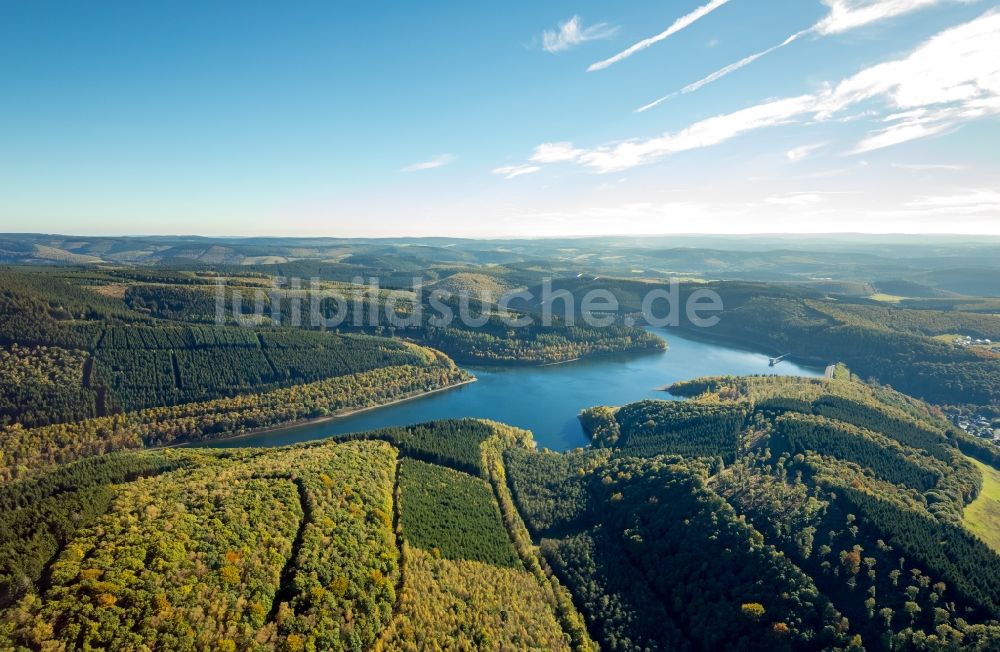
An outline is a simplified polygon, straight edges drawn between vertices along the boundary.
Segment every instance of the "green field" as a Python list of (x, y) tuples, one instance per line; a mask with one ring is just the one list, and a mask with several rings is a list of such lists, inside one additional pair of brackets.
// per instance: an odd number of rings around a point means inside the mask
[(964, 525), (981, 538), (993, 549), (1000, 552), (1000, 471), (970, 458), (973, 463), (980, 469), (983, 475), (983, 485), (979, 496), (965, 508)]

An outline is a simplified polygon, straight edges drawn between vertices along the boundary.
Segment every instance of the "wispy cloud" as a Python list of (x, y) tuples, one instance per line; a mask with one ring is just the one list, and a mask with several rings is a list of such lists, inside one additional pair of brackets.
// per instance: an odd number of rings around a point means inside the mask
[(655, 107), (677, 96), (693, 92), (749, 65), (761, 58), (774, 52), (810, 34), (823, 36), (841, 33), (918, 10), (922, 8), (945, 3), (970, 3), (976, 0), (823, 0), (829, 8), (828, 14), (813, 26), (793, 34), (780, 43), (764, 50), (747, 56), (712, 73), (676, 91), (663, 96), (638, 108), (635, 112), (643, 112)]
[(1000, 213), (1000, 191), (988, 189), (972, 189), (952, 194), (927, 196), (910, 201), (905, 204), (907, 208), (938, 214), (953, 214)]
[(523, 164), (523, 165), (506, 166), (498, 167), (492, 170), (493, 174), (501, 175), (508, 179), (512, 179), (521, 176), (535, 173), (543, 169), (539, 166)]
[(545, 143), (537, 147), (530, 160), (536, 163), (554, 163), (572, 161), (579, 157), (584, 151), (573, 147), (572, 143), (566, 142), (555, 142), (553, 143)]
[(829, 13), (812, 28), (817, 33), (823, 35), (837, 34), (861, 27), (893, 17), (905, 14), (922, 8), (954, 1), (967, 3), (973, 0), (823, 0), (829, 8)]
[(820, 143), (810, 144), (797, 147), (787, 151), (786, 154), (787, 159), (791, 162), (797, 162), (806, 158), (813, 152), (826, 146), (829, 143), (823, 142)]
[(711, 0), (710, 2), (679, 18), (665, 30), (657, 35), (639, 41), (628, 48), (611, 57), (588, 66), (588, 72), (605, 69), (629, 57), (638, 52), (648, 48), (657, 43), (681, 31), (730, 1), (731, 0)]
[(811, 94), (779, 100), (758, 105), (729, 114), (714, 117), (693, 124), (684, 130), (645, 140), (634, 140), (603, 146), (588, 150), (578, 149), (573, 161), (602, 173), (626, 169), (653, 162), (665, 156), (685, 151), (719, 144), (743, 133), (766, 127), (790, 122), (809, 110), (816, 100)]
[(942, 115), (938, 118), (925, 120), (918, 118), (906, 120), (875, 131), (860, 142), (848, 152), (855, 155), (868, 152), (939, 134), (953, 128), (955, 122), (947, 119)]
[(1000, 113), (1000, 12), (991, 11), (972, 21), (944, 31), (931, 38), (906, 57), (872, 66), (817, 93), (773, 100), (730, 113), (699, 121), (680, 131), (644, 140), (639, 139), (582, 149), (570, 143), (543, 144), (534, 153), (560, 152), (560, 160), (571, 161), (602, 173), (622, 170), (653, 162), (671, 154), (719, 144), (745, 133), (768, 127), (802, 121), (817, 122), (836, 120), (843, 111), (863, 103), (878, 115), (886, 114), (881, 125), (858, 144), (852, 152), (865, 152), (944, 132), (969, 121)]
[(788, 45), (811, 31), (805, 30), (794, 34), (778, 45), (748, 56), (741, 60), (726, 66), (701, 79), (686, 86), (679, 90), (659, 98), (637, 109), (637, 114), (653, 108), (677, 96), (693, 92), (752, 63), (758, 59)]
[(542, 46), (545, 51), (551, 53), (559, 53), (588, 41), (611, 38), (619, 29), (606, 23), (599, 23), (586, 28), (582, 27), (580, 16), (574, 16), (559, 24), (558, 30), (544, 30), (542, 37)]
[(893, 163), (892, 167), (905, 170), (914, 171), (961, 171), (967, 168), (963, 165), (949, 164), (913, 164)]
[(455, 161), (458, 158), (452, 154), (443, 154), (426, 161), (414, 163), (402, 168), (402, 172), (412, 172), (429, 170), (443, 167)]

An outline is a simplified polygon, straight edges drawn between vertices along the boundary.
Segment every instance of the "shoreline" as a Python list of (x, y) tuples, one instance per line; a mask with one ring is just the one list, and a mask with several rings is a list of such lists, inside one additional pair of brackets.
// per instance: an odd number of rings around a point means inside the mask
[[(692, 340), (740, 349), (748, 352), (772, 357), (781, 355), (780, 351), (772, 354), (767, 351), (775, 351), (770, 345), (760, 343), (749, 339), (725, 335), (717, 335), (703, 332), (711, 329), (703, 329), (699, 331), (681, 326), (676, 328), (678, 332)], [(792, 353), (785, 353), (787, 360), (803, 367), (808, 367), (818, 371), (825, 371), (826, 366), (837, 363), (822, 358), (799, 355)], [(672, 330), (668, 326), (667, 333)]]
[(160, 448), (196, 447), (203, 448), (212, 448), (215, 443), (234, 441), (252, 436), (256, 436), (296, 427), (317, 425), (356, 415), (362, 413), (418, 399), (454, 389), (476, 382), (479, 379), (474, 376), (472, 378), (430, 390), (411, 394), (383, 403), (355, 408), (347, 408), (330, 415), (306, 419), (301, 419), (250, 430), (236, 434), (195, 442), (188, 442)]
[(570, 359), (547, 362), (515, 363), (491, 363), (479, 361), (454, 360), (459, 364), (472, 369), (480, 369), (488, 371), (500, 371), (508, 369), (542, 368), (568, 364), (578, 362), (587, 362), (629, 357), (635, 357), (657, 353), (665, 353), (669, 351), (668, 341), (661, 339), (664, 343), (663, 347), (633, 349), (618, 351), (603, 351), (589, 353)]
[(571, 363), (579, 361), (583, 358), (577, 357), (571, 359), (546, 363), (539, 365), (541, 367), (549, 367), (562, 365)]

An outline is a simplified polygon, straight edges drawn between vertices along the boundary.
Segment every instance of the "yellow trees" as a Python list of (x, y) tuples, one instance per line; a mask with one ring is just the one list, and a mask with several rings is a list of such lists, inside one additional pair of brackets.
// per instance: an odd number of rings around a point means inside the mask
[(386, 651), (414, 651), (432, 649), (473, 649), (492, 650), (523, 649), (570, 650), (559, 625), (547, 603), (543, 590), (531, 574), (520, 568), (503, 568), (476, 561), (439, 559), (418, 548), (406, 548), (404, 583), (399, 613), (376, 647)]
[(741, 612), (747, 616), (754, 620), (760, 620), (765, 613), (765, 609), (762, 604), (755, 602), (741, 604)]
[[(296, 538), (298, 545), (271, 610), (279, 616), (275, 619), (278, 648), (295, 649), (353, 649), (370, 646), (390, 620), (399, 570), (398, 563), (399, 554), (391, 521), (383, 516), (392, 512), (393, 491), (396, 451), (387, 443), (380, 441), (354, 441), (284, 449), (284, 455), (266, 455), (262, 462), (275, 474), (291, 472), (305, 510), (305, 520)], [(285, 619), (280, 616), (282, 609), (289, 615)]]
[(398, 552), (391, 526), (383, 514), (391, 512), (395, 450), (385, 442), (354, 442), (275, 450), (263, 455), (252, 451), (220, 454), (201, 450), (182, 468), (119, 485), (108, 512), (77, 532), (49, 568), (50, 588), (42, 598), (29, 593), (16, 605), (0, 614), (0, 648), (19, 645), (136, 649), (144, 646), (159, 649), (350, 649), (369, 646), (389, 621), (398, 571)]
[(136, 448), (205, 440), (286, 422), (316, 417), (320, 405), (329, 413), (376, 405), (469, 379), (467, 373), (452, 365), (448, 366), (399, 366), (383, 368), (273, 391), (168, 407), (153, 408), (131, 413), (35, 428), (25, 428), (15, 425), (0, 430), (4, 453), (0, 461), (0, 480), (7, 481), (33, 473), (52, 465), (125, 448)]

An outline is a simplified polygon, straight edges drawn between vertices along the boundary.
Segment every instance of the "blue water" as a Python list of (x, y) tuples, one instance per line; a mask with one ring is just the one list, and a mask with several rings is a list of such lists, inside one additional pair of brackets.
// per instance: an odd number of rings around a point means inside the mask
[(582, 409), (598, 405), (620, 405), (648, 398), (672, 399), (671, 395), (658, 389), (677, 381), (712, 375), (743, 375), (772, 373), (786, 375), (819, 376), (824, 370), (783, 361), (771, 369), (768, 356), (729, 346), (690, 339), (675, 331), (650, 329), (668, 341), (669, 349), (664, 352), (608, 357), (542, 367), (492, 368), (469, 367), (477, 382), (443, 392), (321, 423), (298, 425), (214, 443), (218, 447), (278, 446), (323, 438), (333, 435), (448, 418), (476, 417), (492, 419), (531, 430), (539, 446), (558, 451), (586, 445), (587, 441), (576, 416)]

